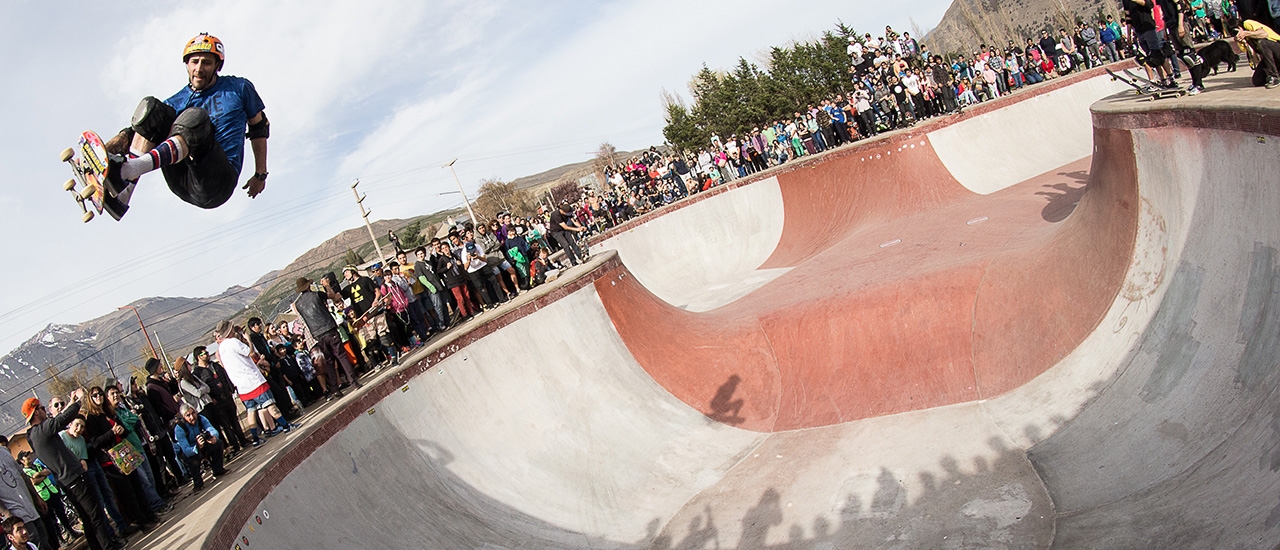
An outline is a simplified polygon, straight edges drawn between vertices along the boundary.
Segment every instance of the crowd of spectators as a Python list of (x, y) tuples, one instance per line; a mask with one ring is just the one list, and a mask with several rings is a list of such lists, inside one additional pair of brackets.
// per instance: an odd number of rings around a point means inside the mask
[[(881, 37), (867, 33), (849, 38), (850, 79), (847, 88), (793, 112), (790, 117), (759, 121), (759, 125), (725, 137), (715, 134), (694, 152), (655, 147), (604, 168), (605, 184), (585, 191), (572, 206), (573, 217), (593, 235), (653, 210), (734, 180), (833, 148), (963, 109), (1076, 71), (1143, 55), (1136, 30), (1127, 13), (1118, 18), (1109, 14), (1092, 18), (1079, 18), (1073, 27), (1045, 28), (1036, 35), (1008, 41), (1004, 46), (981, 44), (971, 50), (940, 55), (908, 34), (886, 26)], [(1261, 70), (1272, 70), (1265, 55), (1272, 50), (1280, 58), (1280, 40), (1268, 40), (1265, 28), (1246, 20), (1242, 26), (1254, 35), (1247, 43), (1236, 33), (1242, 24), (1235, 0), (1151, 0), (1166, 7), (1165, 16), (1155, 23), (1164, 36), (1174, 36), (1179, 19), (1184, 27), (1183, 43), (1206, 42), (1235, 36)], [(1201, 62), (1191, 51), (1185, 59), (1175, 55), (1167, 59), (1171, 79), (1182, 79), (1188, 62)], [(1204, 71), (1192, 71), (1193, 83), (1187, 92), (1197, 94)]]
[(1047, 30), (1020, 43), (1011, 40), (1003, 47), (981, 43), (969, 53), (959, 52), (944, 58), (910, 36), (886, 26), (883, 35), (850, 36), (847, 49), (850, 79), (847, 88), (795, 111), (789, 117), (763, 120), (750, 129), (724, 137), (715, 134), (697, 151), (674, 151), (671, 147), (653, 148), (602, 169), (606, 182), (597, 189), (588, 189), (573, 205), (573, 217), (592, 234), (602, 232), (625, 221), (681, 199), (743, 177), (833, 148), (960, 110), (1078, 70), (1120, 60), (1130, 54), (1132, 30), (1109, 15), (1094, 21), (1081, 21), (1072, 29)]

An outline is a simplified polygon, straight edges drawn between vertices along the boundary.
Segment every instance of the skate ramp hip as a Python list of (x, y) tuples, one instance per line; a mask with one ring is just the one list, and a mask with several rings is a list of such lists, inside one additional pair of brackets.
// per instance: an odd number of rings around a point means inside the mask
[[(1242, 90), (1235, 98), (1138, 105), (1109, 81), (1088, 73), (869, 143), (856, 145), (737, 182), (621, 228), (596, 247), (596, 258), (541, 294), (382, 377), (252, 478), (225, 512), (205, 546), (447, 548), (1273, 547), (1280, 539), (1280, 372), (1280, 230), (1277, 226), (1280, 109), (1259, 107), (1257, 92)], [(1039, 140), (1031, 158), (1001, 158), (1020, 137)], [(1005, 161), (983, 184), (984, 163)]]

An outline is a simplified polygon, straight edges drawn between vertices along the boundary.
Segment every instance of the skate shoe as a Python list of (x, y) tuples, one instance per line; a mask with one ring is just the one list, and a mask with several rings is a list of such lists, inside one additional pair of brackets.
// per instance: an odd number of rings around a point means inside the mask
[(112, 218), (118, 221), (127, 213), (131, 196), (134, 188), (134, 184), (127, 184), (124, 190), (120, 193), (113, 196), (110, 192), (103, 195), (103, 210), (107, 212)]
[(114, 198), (121, 194), (131, 182), (125, 181), (121, 175), (121, 169), (124, 163), (128, 160), (126, 156), (121, 154), (109, 154), (107, 160), (107, 170), (105, 176), (104, 187), (108, 197)]
[(120, 202), (117, 198), (106, 194), (103, 199), (103, 210), (107, 212), (112, 218), (118, 221), (127, 213), (129, 206)]

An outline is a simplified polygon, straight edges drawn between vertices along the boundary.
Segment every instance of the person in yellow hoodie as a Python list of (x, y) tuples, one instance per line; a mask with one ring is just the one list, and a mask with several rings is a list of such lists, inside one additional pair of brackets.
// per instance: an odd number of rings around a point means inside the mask
[(1255, 69), (1253, 81), (1254, 86), (1264, 86), (1269, 89), (1280, 86), (1280, 74), (1277, 70), (1277, 63), (1280, 59), (1280, 34), (1269, 27), (1254, 20), (1245, 20), (1236, 34), (1235, 39), (1242, 49), (1247, 53), (1251, 67)]

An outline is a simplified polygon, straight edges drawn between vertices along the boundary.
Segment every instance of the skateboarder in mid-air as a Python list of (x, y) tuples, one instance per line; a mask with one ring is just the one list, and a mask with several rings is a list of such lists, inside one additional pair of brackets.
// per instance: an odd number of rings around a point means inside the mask
[(241, 77), (218, 74), (225, 61), (224, 45), (217, 37), (202, 33), (189, 41), (184, 48), (183, 57), (189, 80), (188, 85), (164, 101), (151, 97), (144, 98), (135, 111), (130, 126), (105, 143), (109, 155), (104, 206), (117, 219), (127, 211), (129, 200), (140, 175), (160, 168), (171, 191), (186, 202), (205, 209), (220, 207), (234, 192), (243, 166), (245, 137), (249, 139), (254, 159), (254, 174), (243, 187), (252, 199), (264, 190), (267, 174), (267, 144), (269, 124), (264, 112), (264, 104), (250, 81)]

